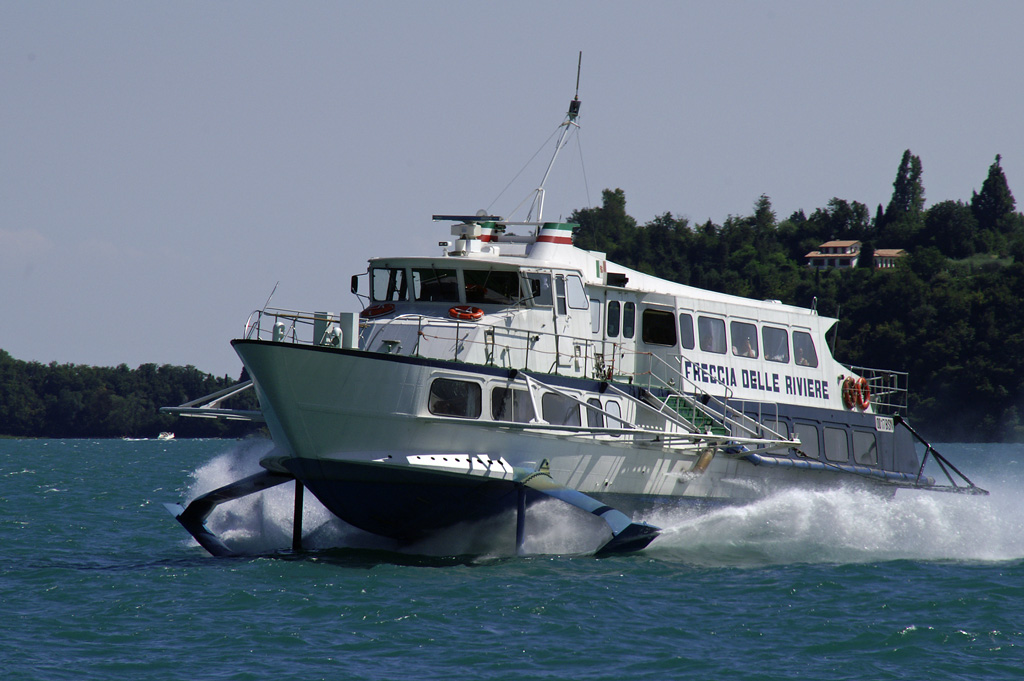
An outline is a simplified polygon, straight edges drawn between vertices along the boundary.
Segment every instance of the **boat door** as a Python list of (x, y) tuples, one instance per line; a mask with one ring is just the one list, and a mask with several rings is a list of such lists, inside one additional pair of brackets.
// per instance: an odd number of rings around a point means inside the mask
[(636, 361), (637, 382), (650, 387), (663, 387), (667, 385), (678, 388), (680, 380), (678, 368), (679, 345), (675, 309), (669, 304), (661, 305), (641, 302), (638, 317), (639, 325)]
[(606, 297), (603, 349), (604, 364), (611, 372), (614, 377), (627, 378), (631, 381), (635, 370), (636, 326), (636, 302), (622, 292), (609, 290)]

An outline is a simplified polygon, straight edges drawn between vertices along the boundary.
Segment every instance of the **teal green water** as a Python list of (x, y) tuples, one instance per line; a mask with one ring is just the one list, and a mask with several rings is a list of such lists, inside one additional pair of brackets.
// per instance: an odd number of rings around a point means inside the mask
[[(968, 475), (994, 492), (989, 498), (907, 493), (885, 501), (859, 492), (790, 492), (744, 508), (724, 509), (699, 518), (666, 513), (652, 519), (667, 531), (643, 553), (598, 560), (584, 555), (513, 557), (499, 555), (472, 560), (400, 556), (328, 521), (312, 503), (304, 513), (311, 543), (322, 548), (304, 555), (218, 559), (207, 556), (161, 506), (221, 484), (254, 464), (263, 444), (218, 441), (42, 441), (0, 441), (0, 668), (5, 679), (496, 679), (527, 678), (650, 679), (683, 678), (784, 679), (1019, 679), (1024, 673), (1024, 446), (940, 446)], [(231, 502), (210, 519), (239, 546), (267, 552), (286, 544), (292, 494), (280, 487), (258, 500)], [(594, 529), (542, 507), (535, 521), (532, 551), (583, 551)], [(465, 531), (450, 539), (458, 550)]]

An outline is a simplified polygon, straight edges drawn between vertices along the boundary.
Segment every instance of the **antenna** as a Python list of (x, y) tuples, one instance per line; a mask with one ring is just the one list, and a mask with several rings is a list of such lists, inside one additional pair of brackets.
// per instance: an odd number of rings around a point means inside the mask
[(581, 103), (578, 97), (582, 58), (582, 51), (580, 51), (578, 61), (576, 88), (573, 100), (570, 103), (566, 118), (560, 126), (562, 129), (558, 140), (555, 146), (555, 150), (540, 184), (534, 192), (534, 199), (527, 216), (527, 222), (531, 221), (532, 213), (536, 210), (536, 222), (543, 222), (544, 187), (560, 150), (565, 146), (567, 135), (571, 127), (580, 127), (576, 122), (579, 112)]

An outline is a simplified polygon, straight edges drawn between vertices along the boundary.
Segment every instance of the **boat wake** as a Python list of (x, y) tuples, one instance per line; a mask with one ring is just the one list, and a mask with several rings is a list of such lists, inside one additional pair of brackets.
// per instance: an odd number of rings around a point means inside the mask
[(844, 564), (899, 560), (954, 561), (1004, 561), (1024, 558), (1024, 510), (1018, 494), (1018, 488), (991, 486), (991, 497), (900, 490), (894, 498), (883, 498), (869, 491), (850, 489), (816, 490), (789, 490), (747, 505), (721, 508), (696, 516), (671, 511), (653, 515), (647, 520), (664, 528), (662, 535), (648, 548), (648, 554), (658, 558), (704, 566), (735, 566), (810, 563)]
[[(1024, 505), (1019, 494), (1019, 480), (984, 481), (992, 494), (987, 497), (901, 490), (891, 499), (861, 489), (790, 490), (741, 506), (728, 506), (697, 513), (682, 509), (659, 510), (643, 519), (664, 530), (643, 554), (654, 559), (709, 567), (820, 563), (839, 564), (901, 560), (1004, 561), (1024, 558)], [(411, 544), (369, 534), (334, 517), (313, 495), (306, 493), (303, 512), (304, 550), (356, 549), (424, 556), (476, 556), (484, 559), (515, 556), (515, 520), (513, 512), (482, 521), (457, 525), (428, 539)], [(247, 555), (265, 555), (289, 550), (291, 543), (294, 486), (286, 484), (222, 504), (208, 519), (208, 527), (236, 552)], [(611, 537), (606, 525), (590, 515), (553, 499), (529, 507), (524, 552), (528, 555), (576, 555), (592, 553)], [(258, 461), (274, 449), (270, 440), (246, 440), (197, 469), (187, 495), (189, 499), (261, 470)]]

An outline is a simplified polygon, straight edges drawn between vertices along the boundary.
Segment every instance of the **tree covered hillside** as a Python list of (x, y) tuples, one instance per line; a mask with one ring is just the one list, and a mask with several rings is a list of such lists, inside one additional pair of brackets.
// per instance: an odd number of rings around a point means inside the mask
[[(626, 213), (626, 198), (623, 190), (604, 190), (602, 207), (575, 211), (571, 220), (579, 224), (574, 243), (582, 248), (606, 252), (609, 259), (662, 278), (727, 293), (809, 307), (816, 298), (819, 312), (839, 318), (834, 355), (846, 364), (910, 371), (910, 413), (912, 419), (931, 440), (995, 441), (1024, 439), (1024, 216), (1017, 210), (997, 155), (982, 185), (969, 202), (943, 201), (926, 208), (921, 161), (908, 150), (900, 160), (891, 201), (873, 212), (863, 203), (836, 198), (807, 216), (802, 210), (778, 221), (768, 196), (760, 196), (750, 216), (731, 216), (722, 224), (695, 224), (667, 213), (642, 226)], [(805, 256), (829, 240), (857, 240), (863, 242), (859, 267), (845, 270), (808, 268)], [(874, 270), (871, 255), (879, 248), (899, 248), (908, 251), (894, 269)]]

